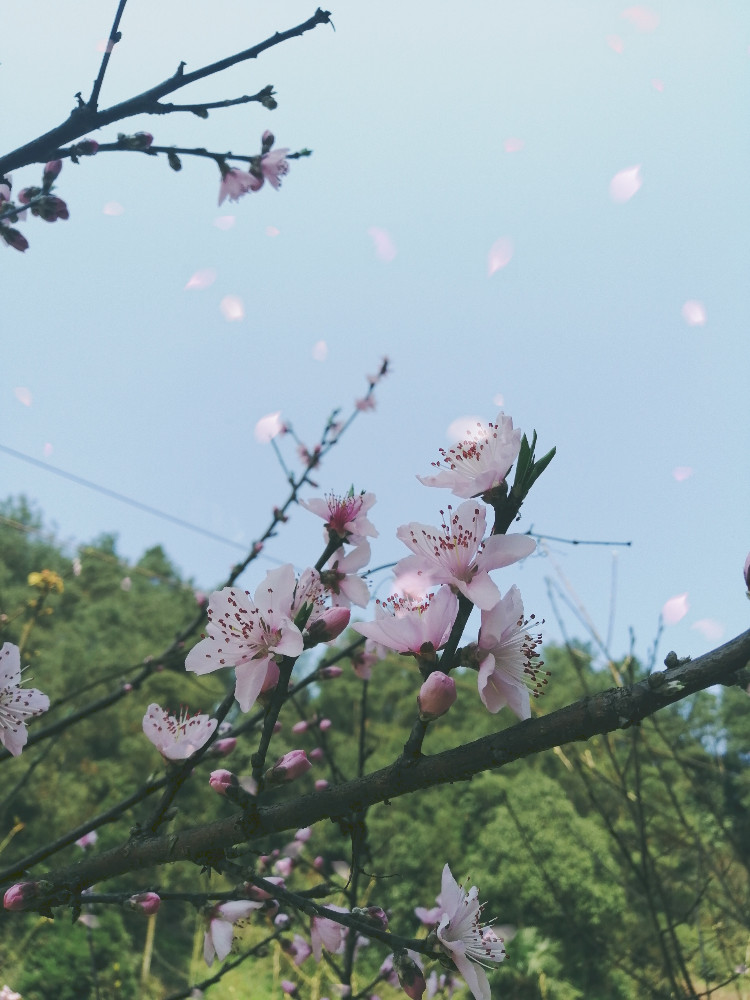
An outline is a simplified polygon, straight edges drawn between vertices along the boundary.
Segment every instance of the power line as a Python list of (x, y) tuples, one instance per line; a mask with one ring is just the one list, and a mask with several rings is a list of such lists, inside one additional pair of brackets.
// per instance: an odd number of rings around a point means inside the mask
[(246, 552), (248, 546), (226, 538), (201, 527), (159, 510), (143, 503), (56, 467), (33, 457), (4, 445), (0, 444), (0, 451), (66, 479), (76, 484), (95, 491), (145, 512), (212, 539)]

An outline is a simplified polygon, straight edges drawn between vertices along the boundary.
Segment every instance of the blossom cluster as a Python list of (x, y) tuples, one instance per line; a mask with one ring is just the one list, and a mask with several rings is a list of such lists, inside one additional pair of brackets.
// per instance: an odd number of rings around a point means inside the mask
[(60, 219), (67, 220), (69, 216), (68, 207), (62, 199), (51, 193), (55, 181), (62, 169), (62, 161), (58, 159), (45, 164), (42, 176), (41, 186), (33, 186), (22, 189), (17, 196), (17, 205), (12, 199), (12, 180), (10, 176), (0, 177), (0, 236), (6, 245), (23, 252), (29, 247), (28, 240), (20, 231), (7, 224), (5, 220), (15, 223), (26, 218), (28, 212), (48, 222), (54, 222)]
[(251, 158), (248, 171), (228, 167), (223, 160), (219, 161), (221, 176), (218, 204), (221, 205), (227, 198), (231, 201), (237, 201), (248, 192), (258, 192), (266, 181), (278, 191), (282, 177), (286, 175), (289, 169), (289, 164), (287, 158), (288, 148), (272, 150), (276, 137), (267, 129), (261, 139), (261, 155)]

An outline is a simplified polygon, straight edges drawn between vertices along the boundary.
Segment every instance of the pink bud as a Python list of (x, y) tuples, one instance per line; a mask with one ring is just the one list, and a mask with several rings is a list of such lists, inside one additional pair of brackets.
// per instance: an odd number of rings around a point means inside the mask
[(273, 729), (273, 733), (277, 734), (277, 733), (281, 732), (282, 728), (283, 728), (281, 723), (277, 721), (274, 725)]
[(7, 889), (4, 895), (4, 908), (13, 911), (18, 911), (26, 908), (26, 904), (36, 897), (38, 890), (37, 883), (33, 882), (21, 882), (13, 885)]
[(99, 143), (95, 140), (88, 138), (76, 144), (73, 151), (78, 155), (93, 155), (98, 151)]
[(319, 871), (323, 869), (324, 865), (324, 858), (321, 856), (316, 856), (313, 862), (313, 867)]
[(306, 843), (310, 838), (312, 834), (312, 829), (309, 827), (298, 829), (293, 838), (297, 841), (301, 843)]
[(127, 693), (131, 693), (133, 690), (133, 686), (131, 683), (127, 682), (123, 685), (122, 690)]
[(225, 795), (228, 788), (237, 786), (238, 780), (234, 774), (228, 770), (224, 769), (218, 769), (210, 773), (209, 781), (210, 787), (219, 794)]
[(418, 699), (419, 714), (422, 721), (431, 721), (445, 714), (456, 700), (457, 694), (454, 680), (446, 674), (439, 670), (434, 670), (420, 688)]
[(394, 954), (394, 964), (402, 989), (411, 1000), (421, 1000), (426, 988), (426, 982), (422, 971), (416, 963), (404, 952)]
[(146, 132), (138, 132), (134, 134), (133, 138), (138, 140), (139, 144), (139, 148), (145, 149), (151, 146), (153, 142), (153, 134)]
[(293, 734), (298, 734), (302, 733), (306, 731), (308, 727), (308, 722), (304, 720), (298, 722), (293, 725), (291, 730)]
[(309, 756), (312, 761), (316, 762), (322, 759), (324, 755), (323, 749), (319, 747), (315, 747), (310, 751)]
[(43, 184), (47, 186), (55, 180), (62, 170), (62, 160), (58, 159), (56, 160), (50, 161), (45, 165), (43, 175)]
[(315, 781), (314, 786), (316, 791), (321, 791), (326, 789), (329, 785), (328, 781), (324, 779), (319, 779)]
[(335, 666), (323, 667), (319, 672), (320, 679), (327, 680), (334, 679), (340, 677), (343, 672), (342, 668)]
[(269, 784), (277, 784), (292, 781), (308, 771), (312, 765), (304, 751), (300, 749), (296, 749), (289, 752), (278, 759), (273, 767), (267, 771), (265, 776)]
[(281, 980), (280, 984), (283, 992), (291, 996), (295, 996), (297, 992), (298, 985), (288, 980)]
[(350, 618), (350, 609), (341, 607), (332, 607), (323, 612), (308, 629), (307, 645), (312, 646), (318, 643), (331, 641), (339, 636), (348, 626)]
[(226, 756), (233, 752), (237, 744), (237, 739), (233, 737), (230, 737), (218, 740), (212, 746), (211, 750), (215, 755)]
[(21, 252), (25, 252), (28, 248), (29, 244), (25, 237), (18, 230), (5, 226), (0, 226), (0, 235), (7, 245)]
[(160, 897), (157, 893), (148, 891), (131, 896), (128, 902), (131, 908), (142, 911), (144, 914), (149, 915), (155, 914), (159, 909), (161, 901)]
[(388, 918), (384, 910), (377, 906), (369, 906), (365, 908), (354, 907), (351, 914), (360, 917), (375, 927), (382, 930), (387, 930), (388, 924)]
[(324, 732), (331, 728), (332, 724), (331, 720), (327, 718), (323, 718), (318, 724), (319, 729)]

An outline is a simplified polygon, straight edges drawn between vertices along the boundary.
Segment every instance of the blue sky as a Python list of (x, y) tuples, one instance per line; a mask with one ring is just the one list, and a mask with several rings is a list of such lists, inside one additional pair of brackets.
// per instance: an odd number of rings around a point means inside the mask
[[(666, 600), (687, 593), (688, 613), (666, 630), (661, 649), (696, 655), (748, 627), (741, 568), (750, 545), (747, 406), (748, 228), (750, 10), (745, 3), (684, 0), (631, 7), (624, 2), (477, 2), (343, 3), (331, 6), (336, 32), (324, 26), (173, 99), (217, 101), (274, 85), (280, 106), (273, 113), (252, 105), (210, 115), (139, 118), (96, 135), (105, 142), (121, 131), (150, 130), (157, 143), (254, 153), (265, 128), (273, 129), (279, 146), (314, 149), (311, 159), (294, 163), (279, 193), (269, 188), (217, 208), (219, 174), (213, 162), (186, 157), (178, 175), (160, 158), (106, 153), (63, 168), (57, 190), (71, 208), (69, 222), (21, 224), (32, 245), (25, 255), (6, 249), (3, 260), (3, 362), (0, 368), (0, 443), (237, 541), (248, 542), (262, 531), (286, 487), (270, 448), (253, 440), (257, 419), (278, 409), (311, 444), (333, 406), (350, 407), (385, 353), (394, 372), (378, 389), (376, 413), (363, 414), (318, 474), (324, 490), (368, 489), (376, 493), (374, 565), (405, 556), (394, 530), (410, 520), (437, 523), (449, 495), (419, 485), (457, 417), (494, 418), (500, 406), (558, 456), (527, 501), (519, 527), (575, 540), (632, 540), (630, 549), (548, 543), (540, 555), (496, 575), (503, 593), (514, 581), (551, 638), (561, 635), (546, 593), (548, 577), (584, 608), (603, 637), (608, 631), (616, 560), (612, 654), (627, 652), (631, 626), (644, 655)], [(89, 93), (116, 4), (79, 0), (74, 21), (52, 0), (8, 0), (4, 7), (2, 135), (9, 150), (66, 118), (78, 90)], [(129, 0), (100, 103), (106, 107), (171, 75), (181, 60), (196, 68), (307, 19), (315, 7), (295, 0), (279, 5), (216, 0), (203, 12), (172, 0)], [(72, 546), (113, 530), (125, 560), (160, 542), (183, 572), (206, 590), (219, 582), (238, 552), (79, 487), (0, 451), (1, 495), (27, 493)], [(266, 553), (303, 568), (321, 551), (320, 521), (300, 508)], [(641, 185), (626, 201), (612, 199), (611, 180), (637, 166)], [(244, 316), (229, 322), (221, 310), (227, 297), (241, 300)], [(491, 274), (491, 249), (499, 243), (511, 258)], [(15, 189), (38, 181), (36, 167), (15, 175)], [(206, 288), (186, 288), (193, 274), (216, 272)], [(243, 582), (251, 590), (271, 562), (259, 562)], [(570, 634), (585, 635), (572, 612), (564, 612)]]

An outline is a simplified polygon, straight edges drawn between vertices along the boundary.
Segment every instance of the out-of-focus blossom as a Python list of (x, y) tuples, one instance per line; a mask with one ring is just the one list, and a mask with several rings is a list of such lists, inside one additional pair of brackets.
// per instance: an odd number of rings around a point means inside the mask
[(6, 984), (0, 989), (0, 1000), (23, 1000), (22, 995), (14, 991)]
[(610, 196), (612, 200), (618, 203), (623, 203), (631, 199), (642, 186), (641, 165), (636, 165), (618, 172), (612, 179), (609, 186)]
[(211, 754), (219, 756), (227, 756), (233, 752), (237, 745), (237, 739), (233, 737), (230, 737), (218, 740), (211, 746)]
[(622, 54), (625, 48), (623, 40), (619, 35), (613, 34), (606, 35), (606, 43), (612, 50), (618, 54)]
[(368, 649), (368, 645), (372, 647), (374, 644), (368, 640), (364, 649), (357, 650), (351, 655), (350, 660), (353, 669), (356, 675), (362, 680), (368, 680), (371, 678), (372, 668), (381, 658), (375, 653)]
[(299, 501), (300, 505), (323, 519), (325, 523), (324, 536), (327, 542), (333, 532), (343, 542), (354, 544), (364, 541), (365, 537), (378, 537), (378, 532), (366, 516), (376, 499), (374, 494), (363, 491), (356, 495), (352, 489), (344, 497), (329, 493), (324, 499), (318, 498)]
[(688, 593), (686, 592), (675, 596), (667, 600), (662, 607), (661, 613), (665, 625), (675, 625), (688, 613), (689, 609)]
[(28, 719), (41, 714), (49, 709), (49, 697), (37, 689), (21, 687), (20, 647), (6, 641), (0, 650), (0, 741), (13, 756), (20, 756), (28, 737), (26, 724)]
[(332, 721), (327, 718), (322, 718), (318, 723), (318, 727), (320, 731), (324, 732), (330, 729), (332, 725)]
[(489, 611), (500, 599), (500, 591), (488, 575), (489, 571), (507, 566), (531, 554), (537, 546), (531, 536), (518, 534), (491, 536), (483, 541), (486, 527), (486, 512), (484, 507), (473, 500), (467, 500), (455, 510), (449, 505), (441, 528), (413, 522), (398, 528), (397, 537), (416, 554), (399, 561), (395, 571), (397, 579), (402, 574), (415, 574), (423, 577), (430, 584), (446, 584), (457, 589), (481, 609)]
[(85, 850), (94, 845), (98, 839), (98, 834), (96, 830), (92, 830), (85, 834), (74, 842), (76, 846), (77, 846), (83, 850)]
[(422, 721), (432, 721), (445, 714), (455, 702), (457, 695), (455, 681), (451, 677), (440, 670), (434, 670), (421, 686), (418, 696), (419, 715)]
[(179, 717), (170, 715), (156, 703), (151, 703), (143, 720), (143, 732), (167, 761), (184, 760), (205, 744), (215, 729), (218, 722), (205, 714), (197, 714), (190, 716), (184, 708)]
[(286, 428), (281, 418), (281, 411), (277, 411), (261, 418), (255, 425), (254, 434), (256, 440), (260, 443), (269, 443), (276, 436), (285, 432)]
[(473, 431), (467, 431), (467, 438), (448, 450), (440, 449), (441, 459), (431, 464), (438, 470), (437, 474), (417, 477), (425, 486), (448, 488), (456, 495), (465, 499), (480, 495), (502, 484), (509, 470), (517, 458), (520, 448), (522, 435), (520, 429), (514, 429), (512, 418), (500, 412), (496, 422), (486, 425), (479, 423)]
[[(247, 898), (254, 900), (264, 902), (275, 897), (272, 892), (261, 886), (257, 886), (246, 882), (245, 886)], [(264, 881), (273, 885), (284, 888), (285, 884), (285, 879), (281, 876), (265, 876)]]
[(456, 883), (447, 863), (443, 871), (440, 901), (444, 911), (436, 931), (438, 941), (454, 963), (476, 1000), (491, 1000), (490, 986), (483, 965), (489, 962), (502, 962), (506, 956), (503, 943), (492, 930), (491, 925), (481, 923), (482, 908), (478, 900), (478, 889), (474, 887), (467, 891)]
[(305, 827), (297, 830), (294, 836), (294, 839), (302, 843), (306, 843), (310, 839), (312, 835), (312, 827)]
[(622, 11), (621, 17), (630, 22), (639, 32), (648, 33), (655, 31), (660, 22), (660, 17), (656, 12), (644, 6), (638, 5), (631, 6)]
[(391, 235), (383, 228), (373, 226), (368, 228), (367, 232), (373, 242), (376, 257), (383, 261), (389, 262), (393, 260), (397, 254), (397, 249)]
[(234, 926), (237, 922), (250, 916), (251, 913), (262, 906), (262, 902), (238, 900), (225, 902), (212, 907), (208, 917), (208, 927), (204, 936), (204, 959), (210, 968), (216, 956), (221, 962), (231, 951), (234, 930)]
[(237, 201), (240, 197), (249, 192), (257, 191), (263, 186), (263, 179), (258, 177), (251, 173), (235, 168), (231, 168), (223, 171), (218, 200), (220, 206), (228, 197), (230, 201)]
[[(321, 916), (312, 917), (310, 936), (313, 956), (318, 963), (321, 959), (323, 948), (331, 954), (338, 954), (344, 951), (347, 932), (347, 927), (333, 919)], [(339, 906), (329, 904), (325, 907), (330, 911), (347, 914), (349, 910)]]
[(291, 727), (291, 732), (296, 735), (301, 733), (306, 732), (309, 727), (309, 722), (305, 720), (300, 720)]
[(695, 300), (687, 300), (683, 305), (681, 311), (682, 316), (687, 325), (692, 326), (702, 326), (706, 324), (707, 318), (707, 314), (705, 306), (702, 302)]
[(312, 954), (312, 950), (306, 939), (300, 935), (295, 933), (292, 942), (282, 946), (287, 953), (291, 956), (295, 966), (299, 966)]
[(314, 784), (315, 791), (320, 791), (324, 790), (329, 787), (329, 782), (324, 779), (317, 779)]
[(376, 407), (375, 399), (373, 393), (355, 400), (355, 407), (359, 412), (374, 411)]
[(161, 899), (157, 893), (150, 891), (131, 896), (128, 902), (131, 908), (139, 910), (148, 916), (156, 913), (160, 907)]
[(216, 268), (207, 268), (195, 272), (190, 278), (184, 287), (185, 291), (193, 289), (200, 290), (207, 288), (216, 281), (217, 273)]
[(290, 618), (295, 582), (293, 567), (289, 564), (270, 571), (258, 587), (252, 601), (247, 593), (230, 587), (213, 593), (210, 599), (205, 637), (191, 650), (186, 659), (186, 669), (202, 675), (224, 667), (236, 667), (235, 695), (243, 712), (249, 711), (260, 693), (270, 662), (284, 656), (298, 657), (303, 649), (303, 635)]
[(297, 749), (288, 752), (277, 760), (273, 767), (269, 769), (265, 776), (266, 780), (269, 784), (278, 784), (292, 781), (308, 771), (313, 766), (302, 749)]
[(289, 164), (285, 156), (289, 152), (288, 148), (273, 150), (263, 154), (262, 153), (260, 166), (263, 176), (277, 191), (281, 185), (281, 178), (287, 174), (289, 169)]
[(281, 980), (280, 983), (283, 992), (289, 996), (294, 996), (297, 994), (298, 988), (297, 984), (291, 981), (287, 980)]
[(276, 860), (274, 864), (274, 872), (275, 870), (280, 878), (287, 879), (290, 877), (294, 868), (294, 860), (289, 857), (283, 857)]
[(316, 762), (323, 759), (324, 753), (323, 749), (320, 747), (315, 747), (310, 751), (309, 756), (312, 761)]
[(477, 656), (479, 660), (478, 687), (481, 700), (491, 713), (496, 713), (506, 705), (521, 719), (530, 718), (530, 692), (536, 696), (547, 682), (537, 650), (541, 643), (541, 635), (531, 636), (526, 630), (530, 622), (524, 619), (524, 608), (519, 589), (514, 585), (493, 608), (482, 612), (481, 625), (477, 647)]
[(458, 611), (458, 600), (448, 587), (441, 587), (437, 594), (431, 595), (423, 603), (393, 596), (382, 602), (376, 602), (376, 619), (372, 622), (353, 624), (354, 630), (395, 651), (429, 658), (447, 642)]
[[(327, 680), (336, 679), (343, 675), (343, 668), (333, 665), (320, 668), (318, 671), (318, 676), (320, 679)], [(344, 611), (347, 609), (335, 609), (340, 611)]]
[(494, 242), (488, 253), (488, 275), (490, 276), (507, 266), (510, 262), (513, 256), (514, 250), (513, 242), (507, 237), (503, 237)]

